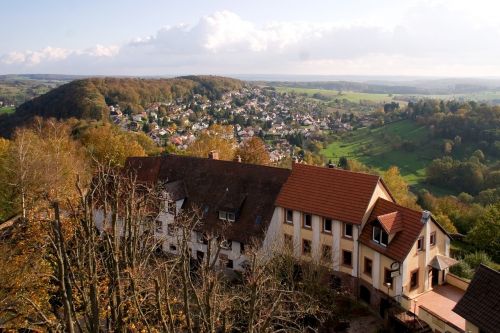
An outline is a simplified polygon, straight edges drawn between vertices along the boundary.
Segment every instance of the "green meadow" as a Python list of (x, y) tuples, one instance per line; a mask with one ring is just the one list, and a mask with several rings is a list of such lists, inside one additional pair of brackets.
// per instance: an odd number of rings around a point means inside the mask
[(15, 109), (14, 107), (0, 107), (0, 114), (2, 114), (6, 113), (7, 114), (12, 113), (16, 110)]
[(328, 97), (332, 100), (339, 99), (345, 99), (351, 102), (359, 103), (361, 101), (366, 101), (376, 103), (389, 103), (394, 101), (394, 97), (387, 94), (364, 93), (351, 91), (344, 91), (340, 92), (336, 90), (321, 89), (305, 88), (281, 87), (276, 87), (277, 92), (287, 92), (289, 93), (294, 92), (297, 94), (305, 94), (310, 97), (313, 97), (313, 95), (318, 93), (324, 96)]

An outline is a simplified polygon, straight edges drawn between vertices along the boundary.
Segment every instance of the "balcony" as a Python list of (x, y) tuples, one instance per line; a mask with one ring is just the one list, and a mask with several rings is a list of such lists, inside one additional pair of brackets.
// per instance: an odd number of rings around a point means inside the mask
[(431, 326), (433, 330), (455, 332), (459, 333), (465, 331), (465, 319), (454, 312), (452, 310), (456, 304), (462, 297), (465, 291), (451, 284), (443, 284), (445, 285), (436, 286), (431, 290), (424, 293), (412, 299), (410, 303), (411, 308), (410, 310), (414, 311), (420, 320), (424, 321)]

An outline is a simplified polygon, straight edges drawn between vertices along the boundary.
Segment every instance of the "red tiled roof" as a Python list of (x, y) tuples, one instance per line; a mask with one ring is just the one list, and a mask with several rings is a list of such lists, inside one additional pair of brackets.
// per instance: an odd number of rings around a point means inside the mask
[(380, 223), (385, 231), (389, 234), (397, 233), (398, 232), (402, 230), (403, 226), (401, 213), (397, 211), (393, 211), (395, 212), (388, 213), (383, 215), (377, 216), (377, 219)]
[(293, 164), (292, 173), (282, 188), (275, 204), (282, 207), (318, 215), (353, 224), (361, 224), (371, 198), (380, 179), (380, 177), (368, 174), (353, 172), (340, 169), (318, 167), (301, 164)]
[(483, 332), (489, 333), (498, 332), (500, 327), (500, 272), (480, 264), (470, 284), (461, 300), (456, 305), (453, 309), (453, 311), (472, 323), (476, 326)]
[[(422, 216), (422, 212), (413, 210), (396, 204), (392, 202), (379, 198), (375, 204), (369, 218), (360, 235), (359, 240), (361, 243), (388, 257), (400, 262), (404, 260), (410, 251), (418, 237), (424, 225), (421, 221)], [(400, 231), (394, 235), (387, 247), (382, 246), (376, 243), (372, 240), (373, 234), (373, 225), (379, 223), (379, 218), (383, 216), (383, 220), (387, 220), (386, 216), (395, 212), (400, 213)]]

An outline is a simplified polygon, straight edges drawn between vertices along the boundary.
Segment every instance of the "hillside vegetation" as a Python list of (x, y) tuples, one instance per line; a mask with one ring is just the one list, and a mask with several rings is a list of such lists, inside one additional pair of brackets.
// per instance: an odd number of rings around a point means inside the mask
[(209, 98), (220, 98), (224, 92), (242, 88), (243, 82), (234, 79), (212, 76), (187, 76), (171, 79), (106, 78), (92, 78), (73, 81), (50, 91), (45, 94), (24, 103), (17, 108), (15, 113), (8, 115), (0, 115), (0, 135), (9, 136), (14, 128), (30, 121), (36, 116), (46, 118), (53, 117), (59, 119), (75, 118), (82, 119), (104, 120), (108, 119), (108, 109), (106, 105), (119, 104), (125, 109), (129, 109), (133, 112), (141, 112), (144, 107), (153, 102), (166, 102), (193, 94), (200, 94)]

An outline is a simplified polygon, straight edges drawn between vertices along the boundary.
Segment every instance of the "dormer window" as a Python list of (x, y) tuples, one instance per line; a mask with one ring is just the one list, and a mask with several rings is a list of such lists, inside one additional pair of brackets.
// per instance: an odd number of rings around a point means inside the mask
[(388, 234), (381, 228), (377, 226), (374, 226), (373, 229), (373, 241), (383, 246), (387, 246), (388, 244)]
[(226, 221), (233, 222), (235, 221), (235, 213), (231, 212), (223, 211), (219, 211), (219, 219)]

